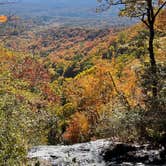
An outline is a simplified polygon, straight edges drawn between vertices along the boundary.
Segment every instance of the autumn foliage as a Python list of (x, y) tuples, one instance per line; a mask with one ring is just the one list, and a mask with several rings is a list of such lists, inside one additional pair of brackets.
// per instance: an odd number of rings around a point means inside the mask
[(66, 131), (63, 135), (63, 139), (67, 142), (72, 143), (76, 143), (80, 142), (85, 141), (89, 133), (89, 123), (87, 117), (86, 118), (85, 114), (77, 112), (78, 113), (75, 113), (70, 121), (69, 125), (66, 130)]
[(4, 15), (0, 15), (0, 23), (6, 23), (8, 21), (8, 17)]
[[(133, 141), (140, 139), (141, 123), (147, 127), (144, 132), (148, 136), (152, 136), (159, 139), (164, 131), (163, 127), (156, 117), (155, 121), (158, 129), (162, 129), (162, 133), (155, 135), (155, 131), (156, 127), (154, 125), (148, 126), (147, 121), (150, 123), (151, 119), (142, 120), (144, 112), (150, 115), (147, 108), (150, 104), (149, 99), (151, 96), (149, 84), (151, 78), (145, 68), (149, 61), (146, 57), (147, 53), (147, 30), (140, 23), (118, 32), (112, 30), (98, 30), (78, 28), (58, 28), (41, 31), (37, 33), (28, 31), (22, 36), (16, 36), (14, 41), (11, 37), (0, 46), (0, 109), (2, 113), (0, 116), (0, 122), (4, 124), (0, 129), (3, 135), (11, 136), (10, 146), (15, 148), (15, 143), (19, 148), (12, 151), (15, 155), (16, 151), (24, 155), (29, 147), (40, 144), (54, 144), (65, 143), (70, 144), (88, 141), (93, 139), (111, 137), (118, 139), (116, 140)], [(162, 115), (165, 115), (163, 100), (164, 89), (162, 76), (164, 72), (165, 54), (164, 50), (165, 42), (165, 32), (161, 32), (164, 22), (164, 20), (156, 25), (158, 35), (156, 38), (156, 54), (157, 60), (161, 67), (158, 72), (160, 73), (159, 86), (161, 93), (158, 101), (162, 104)], [(4, 15), (0, 17), (1, 22), (7, 21)], [(10, 129), (8, 133), (3, 132), (6, 127)], [(158, 19), (163, 18), (162, 13)], [(0, 162), (5, 159), (0, 157)], [(11, 123), (7, 123), (9, 117)], [(21, 160), (25, 161), (23, 156)], [(18, 49), (17, 52), (12, 50)], [(14, 130), (11, 126), (15, 126)]]

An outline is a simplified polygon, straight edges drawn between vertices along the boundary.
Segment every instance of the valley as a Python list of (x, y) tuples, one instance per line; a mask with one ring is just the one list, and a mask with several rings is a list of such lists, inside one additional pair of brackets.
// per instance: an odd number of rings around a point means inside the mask
[[(8, 166), (47, 165), (55, 164), (78, 165), (82, 166), (84, 163), (90, 166), (94, 164), (107, 165), (141, 165), (164, 165), (166, 161), (166, 123), (165, 98), (166, 90), (165, 86), (166, 66), (166, 34), (165, 9), (156, 18), (154, 28), (155, 36), (151, 42), (149, 26), (141, 22), (124, 17), (118, 17), (118, 8), (113, 8), (101, 13), (96, 13), (96, 0), (85, 1), (69, 0), (42, 1), (22, 0), (11, 5), (7, 4), (3, 5), (1, 11), (2, 15), (0, 26), (0, 137), (0, 165)], [(150, 47), (155, 59), (150, 53)], [(9, 14), (10, 10), (15, 15)]]

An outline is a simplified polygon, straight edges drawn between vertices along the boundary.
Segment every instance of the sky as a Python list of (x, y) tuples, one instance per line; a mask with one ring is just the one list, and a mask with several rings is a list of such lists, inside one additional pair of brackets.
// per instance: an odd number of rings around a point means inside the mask
[[(72, 15), (78, 15), (79, 12), (80, 14), (80, 16), (87, 15), (89, 14), (89, 16), (95, 13), (95, 10), (97, 6), (97, 0), (9, 0), (11, 1), (15, 1), (17, 2), (13, 5), (14, 4), (3, 5), (3, 8), (1, 5), (1, 10), (2, 12), (4, 8), (6, 11), (10, 11), (12, 13), (20, 14), (25, 14), (30, 15), (39, 12), (44, 12), (48, 11), (48, 13), (52, 13), (53, 12), (57, 14), (55, 15), (57, 15), (59, 11), (59, 15), (63, 15), (63, 11), (65, 14), (69, 13), (69, 16), (72, 12)], [(0, 2), (3, 2), (8, 0), (0, 0)]]
[(56, 4), (72, 5), (84, 5), (88, 7), (89, 6), (97, 4), (97, 0), (19, 0), (23, 2), (36, 3), (45, 3), (50, 4), (54, 4), (58, 3)]
[(97, 0), (0, 0), (0, 2), (10, 1), (13, 2), (13, 1), (16, 2), (16, 5), (11, 5), (11, 7), (8, 5), (4, 5), (7, 6), (9, 7), (7, 8), (13, 8), (17, 9), (17, 5), (19, 8), (21, 4), (23, 8), (29, 7), (31, 4), (31, 7), (36, 8), (42, 7), (44, 9), (43, 7), (47, 8), (48, 7), (53, 7), (57, 8), (55, 7), (68, 8), (66, 7), (71, 8), (91, 8), (93, 7), (94, 9), (97, 5)]

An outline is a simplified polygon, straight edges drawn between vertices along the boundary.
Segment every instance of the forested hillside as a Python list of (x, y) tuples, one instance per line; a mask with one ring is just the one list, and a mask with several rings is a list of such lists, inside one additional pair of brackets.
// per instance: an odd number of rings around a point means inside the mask
[(166, 135), (165, 87), (166, 57), (166, 32), (165, 11), (158, 16), (155, 26), (156, 34), (154, 45), (158, 68), (157, 72), (158, 78), (158, 97), (157, 99), (158, 107), (152, 110), (151, 106), (154, 101), (151, 91), (151, 81), (154, 74), (149, 72), (148, 44), (148, 29), (142, 23), (138, 23), (129, 27), (105, 28), (101, 29), (78, 27), (53, 27), (30, 30), (24, 28), (23, 33), (3, 35), (0, 47), (0, 154), (0, 165), (8, 166), (17, 165), (26, 165), (27, 161), (26, 157), (28, 149), (36, 145), (46, 144), (50, 145), (63, 144), (71, 144), (104, 138), (111, 138), (112, 140), (128, 142), (148, 142), (150, 141), (156, 145), (164, 142)]

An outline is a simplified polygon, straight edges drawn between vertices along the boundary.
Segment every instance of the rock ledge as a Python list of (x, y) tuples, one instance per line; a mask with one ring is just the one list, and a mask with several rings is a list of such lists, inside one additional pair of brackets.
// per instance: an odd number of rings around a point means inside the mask
[(52, 146), (38, 146), (34, 147), (29, 151), (28, 156), (31, 162), (31, 166), (74, 166), (129, 166), (166, 166), (166, 151), (163, 147), (160, 149), (151, 149), (149, 145), (140, 145), (132, 144), (114, 143), (111, 141), (104, 139), (99, 140), (86, 143), (83, 143), (66, 146), (62, 145)]

